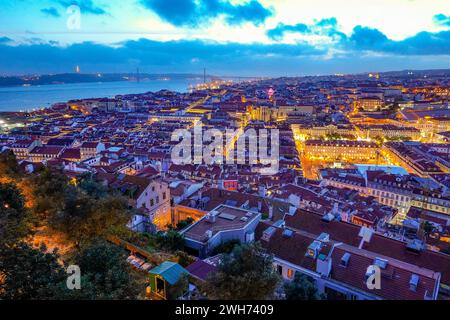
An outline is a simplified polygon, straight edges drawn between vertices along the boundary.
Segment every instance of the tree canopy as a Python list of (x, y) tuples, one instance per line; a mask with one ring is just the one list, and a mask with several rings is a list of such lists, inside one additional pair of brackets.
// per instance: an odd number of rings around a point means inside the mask
[(100, 199), (95, 199), (83, 193), (77, 192), (66, 197), (63, 209), (54, 215), (49, 221), (51, 227), (66, 234), (69, 239), (74, 242), (76, 247), (79, 249), (99, 239), (105, 239), (110, 235), (116, 233), (120, 233), (126, 226), (131, 217), (131, 213), (128, 209), (128, 204), (126, 199), (120, 196), (110, 196)]
[(32, 217), (29, 210), (25, 209), (25, 201), (19, 189), (12, 183), (5, 183), (7, 184), (0, 183), (0, 245), (3, 245), (15, 242), (25, 237), (31, 233), (32, 221)]
[(29, 180), (32, 185), (34, 201), (33, 209), (37, 215), (44, 219), (51, 217), (64, 208), (66, 196), (67, 197), (77, 191), (73, 186), (69, 184), (69, 179), (63, 174), (59, 172), (54, 172), (47, 168), (44, 168), (32, 176)]
[(286, 295), (286, 300), (321, 300), (323, 297), (318, 293), (318, 289), (315, 285), (308, 277), (297, 272), (294, 277), (294, 278), (291, 282), (287, 282), (284, 286), (284, 290)]
[[(128, 199), (109, 190), (95, 181), (90, 174), (81, 175), (75, 182), (61, 172), (44, 168), (29, 175), (22, 175), (13, 155), (3, 153), (0, 157), (0, 177), (6, 179), (0, 179), (0, 299), (135, 299), (145, 292), (146, 275), (133, 270), (126, 260), (128, 254), (121, 248), (105, 242), (109, 235), (119, 235), (127, 229), (126, 225), (130, 220), (132, 213), (129, 209)], [(63, 233), (65, 238), (75, 245), (76, 250), (71, 252), (64, 257), (64, 262), (57, 252), (49, 252), (45, 246), (34, 248), (27, 236), (32, 234), (33, 227), (37, 226), (36, 221), (50, 230)], [(66, 282), (68, 275), (64, 270), (69, 264), (78, 265), (81, 271), (81, 290), (68, 290)], [(179, 238), (172, 234), (164, 238), (169, 247), (178, 248)]]
[(51, 253), (47, 253), (45, 247), (38, 248), (33, 248), (26, 244), (21, 242), (16, 245), (8, 247), (4, 246), (0, 247), (0, 277), (4, 277), (0, 281), (0, 299), (24, 300), (45, 299), (52, 299), (56, 298), (57, 289), (65, 279), (65, 273), (63, 268), (58, 261), (59, 255), (55, 252)]
[(237, 300), (259, 300), (271, 298), (280, 280), (280, 277), (273, 267), (273, 256), (267, 253), (257, 242), (253, 244), (245, 244), (235, 247), (231, 253), (224, 255), (217, 271), (211, 275), (205, 289), (209, 297), (214, 299)]
[(119, 247), (102, 241), (90, 245), (80, 252), (74, 259), (73, 264), (80, 266), (81, 276), (81, 290), (72, 290), (62, 287), (59, 296), (65, 299), (98, 300), (136, 299), (145, 292), (145, 274), (141, 274), (131, 269), (131, 265), (126, 260), (127, 256), (126, 251)]
[(96, 199), (98, 199), (107, 196), (109, 191), (107, 187), (96, 181), (95, 182), (94, 176), (92, 173), (88, 172), (84, 173), (77, 177), (77, 187), (81, 190), (82, 190), (87, 194), (91, 196)]
[(8, 151), (4, 153), (0, 153), (0, 177), (12, 178), (14, 179), (21, 175), (22, 171), (20, 167), (17, 162), (16, 158), (13, 152), (12, 151)]
[(174, 230), (169, 230), (166, 232), (158, 232), (156, 235), (156, 242), (159, 248), (173, 252), (184, 249), (184, 242), (185, 240), (183, 235)]

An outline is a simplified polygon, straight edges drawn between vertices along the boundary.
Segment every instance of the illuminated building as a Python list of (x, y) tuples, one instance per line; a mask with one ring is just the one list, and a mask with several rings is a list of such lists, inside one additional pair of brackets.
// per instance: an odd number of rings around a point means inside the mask
[(306, 116), (311, 116), (314, 112), (314, 106), (300, 106), (281, 106), (277, 107), (271, 106), (263, 106), (253, 107), (251, 111), (251, 116), (253, 120), (268, 122), (275, 121), (285, 121), (294, 120), (298, 118), (303, 118)]
[(169, 185), (161, 180), (122, 174), (118, 175), (106, 173), (98, 173), (96, 179), (100, 182), (114, 189), (120, 190), (123, 194), (129, 197), (129, 204), (134, 207), (137, 211), (128, 225), (132, 230), (136, 231), (145, 232), (149, 231), (149, 225), (153, 224), (159, 229), (165, 229), (167, 225), (172, 223), (171, 215), (170, 192)]
[(405, 217), (411, 205), (411, 201), (413, 196), (413, 188), (410, 182), (410, 176), (402, 176), (386, 174), (379, 171), (367, 171), (367, 189), (366, 193), (376, 198), (380, 203), (397, 209), (398, 211), (397, 221), (402, 221)]
[(328, 161), (365, 161), (375, 160), (377, 156), (377, 145), (374, 143), (362, 141), (332, 140), (328, 141), (316, 140), (309, 140), (305, 142), (304, 155), (311, 159), (322, 159)]
[(82, 160), (91, 159), (89, 158), (94, 158), (98, 155), (103, 151), (105, 150), (105, 146), (103, 143), (97, 142), (85, 142), (81, 145), (80, 150)]
[(382, 138), (391, 139), (397, 139), (412, 140), (416, 141), (420, 139), (421, 135), (420, 130), (410, 127), (402, 127), (391, 125), (357, 125), (358, 133), (358, 137), (366, 139)]
[(383, 154), (387, 157), (392, 164), (401, 166), (406, 169), (409, 173), (413, 173), (418, 175), (421, 177), (428, 177), (433, 174), (442, 174), (443, 172), (434, 162), (429, 159), (427, 155), (423, 153), (418, 151), (414, 146), (399, 142), (390, 142), (384, 144), (382, 150)]
[(254, 120), (260, 121), (267, 122), (275, 121), (277, 119), (278, 115), (278, 109), (272, 106), (259, 106), (257, 107), (253, 107), (251, 111), (251, 119)]
[(372, 112), (379, 111), (383, 106), (383, 102), (380, 98), (376, 97), (363, 97), (358, 100), (358, 101), (357, 105), (360, 111)]
[(13, 152), (17, 159), (18, 160), (25, 160), (29, 158), (30, 153), (35, 147), (42, 146), (42, 143), (38, 140), (19, 140), (12, 144), (11, 148)]
[(315, 139), (322, 138), (330, 135), (349, 136), (351, 135), (354, 136), (357, 134), (353, 125), (337, 125), (331, 124), (325, 125), (319, 126), (321, 125), (303, 125), (293, 124), (292, 128), (296, 135), (306, 136)]
[(295, 120), (299, 118), (304, 118), (304, 117), (313, 115), (314, 111), (314, 106), (310, 105), (302, 105), (288, 106), (284, 105), (278, 107), (278, 113), (277, 118), (286, 121)]
[(441, 190), (437, 190), (440, 192), (434, 192), (422, 190), (415, 194), (411, 204), (413, 207), (422, 208), (422, 209), (437, 213), (442, 214), (446, 216), (446, 218), (450, 220), (450, 197), (442, 195)]
[(53, 159), (59, 158), (65, 149), (65, 147), (51, 146), (36, 146), (29, 154), (31, 162), (37, 163), (47, 161)]

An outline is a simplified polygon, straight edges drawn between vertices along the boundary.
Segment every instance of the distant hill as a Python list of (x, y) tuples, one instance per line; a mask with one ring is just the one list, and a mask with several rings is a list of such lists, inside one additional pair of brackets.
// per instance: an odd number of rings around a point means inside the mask
[[(101, 82), (130, 81), (137, 81), (137, 74), (87, 74), (68, 73), (64, 74), (44, 75), (16, 76), (0, 77), (0, 87), (25, 86), (46, 85), (57, 84), (78, 83)], [(169, 79), (173, 80), (182, 79), (202, 78), (204, 75), (186, 74), (139, 74), (139, 81)]]
[(432, 69), (428, 70), (408, 70), (396, 71), (384, 72), (380, 72), (380, 74), (390, 76), (419, 76), (423, 75), (432, 76), (450, 76), (450, 69)]

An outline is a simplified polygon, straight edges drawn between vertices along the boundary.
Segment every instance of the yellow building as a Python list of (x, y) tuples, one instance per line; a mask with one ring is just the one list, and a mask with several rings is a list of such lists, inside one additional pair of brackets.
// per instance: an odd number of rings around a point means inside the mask
[(317, 140), (310, 140), (305, 142), (304, 152), (305, 156), (311, 159), (321, 159), (327, 161), (341, 161), (345, 162), (349, 161), (368, 162), (375, 160), (377, 157), (377, 145), (374, 143), (362, 141), (332, 140), (327, 141)]
[(356, 134), (355, 127), (352, 125), (336, 125), (332, 124), (320, 126), (314, 126), (312, 125), (308, 126), (304, 125), (293, 124), (292, 129), (296, 134), (314, 139), (330, 135), (349, 136), (355, 136)]
[(379, 111), (383, 106), (383, 102), (380, 98), (376, 97), (364, 97), (359, 99), (358, 103), (358, 107), (360, 111), (364, 111), (371, 112)]

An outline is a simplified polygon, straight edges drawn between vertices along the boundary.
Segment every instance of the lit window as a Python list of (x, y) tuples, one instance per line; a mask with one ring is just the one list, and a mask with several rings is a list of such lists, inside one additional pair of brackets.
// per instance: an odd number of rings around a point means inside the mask
[(295, 274), (295, 271), (291, 269), (288, 269), (287, 272), (287, 276), (289, 279), (293, 279)]

